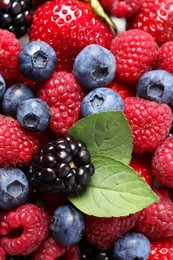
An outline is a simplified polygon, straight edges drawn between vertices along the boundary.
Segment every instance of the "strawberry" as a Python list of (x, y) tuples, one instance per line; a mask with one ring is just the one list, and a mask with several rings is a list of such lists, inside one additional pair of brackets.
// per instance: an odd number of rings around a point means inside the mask
[(104, 8), (114, 16), (121, 18), (123, 18), (130, 17), (137, 13), (140, 9), (143, 3), (143, 0), (115, 0), (100, 0), (101, 3)]
[(136, 90), (134, 86), (128, 85), (122, 82), (116, 78), (106, 87), (108, 87), (114, 90), (120, 94), (123, 99), (126, 99), (124, 98), (128, 97), (136, 96)]
[(159, 239), (152, 241), (151, 240), (150, 247), (151, 247), (150, 254), (148, 258), (148, 260), (172, 260), (173, 258), (173, 246), (172, 248), (173, 242), (173, 235), (172, 237)]
[(129, 21), (128, 28), (129, 29), (141, 29), (151, 34), (159, 45), (161, 45), (166, 42), (168, 41), (172, 41), (173, 39), (173, 7), (172, 9), (173, 4), (173, 0), (144, 0), (144, 2), (139, 12), (133, 17), (131, 21)]
[(34, 13), (33, 20), (30, 32), (30, 40), (41, 40), (46, 42), (50, 44), (54, 49), (56, 51), (58, 60), (57, 65), (57, 70), (64, 70), (69, 72), (72, 71), (73, 63), (75, 58), (80, 51), (85, 47), (90, 44), (94, 43), (102, 45), (104, 47), (109, 48), (113, 37), (112, 31), (109, 27), (99, 16), (95, 14), (91, 7), (88, 3), (79, 1), (71, 0), (60, 0), (58, 1), (48, 1), (44, 4), (39, 7)]

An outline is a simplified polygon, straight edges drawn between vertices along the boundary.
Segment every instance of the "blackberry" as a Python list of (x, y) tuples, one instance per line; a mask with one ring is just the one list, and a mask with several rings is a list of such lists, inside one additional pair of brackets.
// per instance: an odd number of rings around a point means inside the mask
[(1, 29), (5, 29), (15, 34), (17, 38), (19, 38), (26, 34), (27, 31), (31, 24), (32, 17), (31, 4), (31, 0), (1, 0), (0, 3), (0, 27)]
[(70, 136), (63, 137), (59, 137), (55, 140), (50, 142), (42, 147), (39, 151), (34, 154), (31, 162), (29, 165), (27, 172), (27, 176), (31, 187), (39, 191), (44, 191), (52, 193), (66, 193), (75, 192), (79, 191), (86, 186), (94, 172), (94, 166), (91, 161), (90, 153), (87, 149), (86, 145), (81, 141), (75, 140)]

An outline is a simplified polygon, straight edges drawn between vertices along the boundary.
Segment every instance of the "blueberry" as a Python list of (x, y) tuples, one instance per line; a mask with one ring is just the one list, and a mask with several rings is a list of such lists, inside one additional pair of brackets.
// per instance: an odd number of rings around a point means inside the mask
[(91, 44), (86, 47), (79, 53), (75, 59), (73, 69), (73, 73), (78, 82), (82, 85), (85, 89), (90, 90), (100, 87), (104, 87), (108, 85), (113, 79), (115, 75), (116, 65), (115, 57), (114, 56), (111, 51), (97, 44)]
[(83, 215), (77, 210), (73, 207), (69, 205), (64, 205), (57, 208), (52, 219), (51, 227), (50, 228), (52, 231), (52, 235), (54, 236), (55, 240), (64, 245), (70, 246), (71, 245), (78, 243), (82, 238), (84, 234), (85, 225)]
[(51, 111), (48, 105), (40, 99), (38, 98), (32, 98), (34, 99), (30, 99), (26, 100), (19, 104), (17, 111), (17, 121), (19, 122), (20, 126), (27, 130), (36, 131), (42, 131), (47, 128), (50, 122), (51, 115)]
[(0, 99), (2, 99), (5, 93), (6, 89), (6, 84), (4, 79), (0, 73)]
[(22, 84), (14, 84), (7, 89), (3, 97), (2, 102), (2, 106), (4, 114), (7, 115), (11, 116), (15, 118), (16, 118), (18, 105), (22, 102), (28, 99), (34, 98), (35, 96), (34, 92), (28, 87), (26, 85)]
[(143, 98), (147, 100), (154, 101), (158, 103), (162, 103), (169, 104), (172, 100), (173, 102), (173, 76), (168, 72), (164, 70), (159, 69), (157, 70), (153, 70), (145, 72), (140, 78), (137, 85), (137, 95), (141, 98)]
[(34, 41), (27, 43), (22, 49), (19, 54), (18, 63), (22, 74), (27, 78), (34, 81), (39, 81), (47, 79), (53, 72), (55, 68), (57, 59), (56, 54), (54, 50), (50, 45), (45, 42), (41, 41)]
[(147, 260), (150, 253), (150, 243), (147, 237), (140, 233), (134, 232), (129, 232), (127, 233), (119, 239), (118, 239), (114, 245), (113, 250), (113, 259), (126, 260), (140, 259), (141, 260)]
[(122, 97), (115, 91), (111, 89), (107, 88), (96, 88), (87, 94), (84, 98), (81, 103), (81, 113), (82, 117), (85, 117), (91, 114), (108, 111), (113, 110), (123, 110), (124, 108), (124, 103)]
[(23, 204), (27, 199), (29, 194), (29, 186), (28, 181), (24, 173), (19, 168), (11, 167), (6, 167), (4, 168), (0, 168), (0, 209), (5, 209), (3, 210), (11, 209), (18, 206)]

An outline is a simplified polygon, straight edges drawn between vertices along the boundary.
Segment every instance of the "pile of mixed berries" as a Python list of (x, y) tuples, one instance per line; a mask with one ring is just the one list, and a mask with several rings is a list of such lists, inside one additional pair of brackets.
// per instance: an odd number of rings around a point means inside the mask
[[(66, 0), (33, 1), (29, 0), (1, 0), (0, 5), (0, 259), (65, 260), (138, 260), (173, 260), (173, 112), (173, 0), (102, 0), (98, 1)], [(68, 133), (78, 122), (109, 111), (121, 111), (130, 128), (133, 141), (133, 151), (129, 165), (134, 170), (157, 197), (157, 201), (138, 211), (125, 215), (107, 217), (90, 215), (76, 207), (69, 198), (87, 193), (94, 174), (99, 172), (99, 163), (95, 166), (92, 153), (82, 138), (77, 139)], [(97, 124), (98, 134), (94, 139), (99, 151), (104, 122)], [(115, 26), (118, 21), (125, 24), (125, 31)], [(111, 122), (105, 122), (106, 129), (110, 130)], [(129, 199), (129, 204), (133, 209), (133, 202)], [(87, 132), (88, 126), (81, 131)], [(88, 136), (87, 143), (92, 145)], [(94, 137), (92, 130), (89, 135)], [(119, 186), (124, 184), (119, 180)], [(114, 132), (118, 136), (120, 132)]]

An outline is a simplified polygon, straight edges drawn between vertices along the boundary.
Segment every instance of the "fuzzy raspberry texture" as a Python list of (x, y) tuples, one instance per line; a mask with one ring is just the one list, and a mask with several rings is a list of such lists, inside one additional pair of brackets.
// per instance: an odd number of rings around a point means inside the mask
[(162, 188), (158, 189), (159, 188), (153, 188), (153, 190), (159, 198), (159, 200), (141, 211), (138, 220), (136, 221), (136, 225), (135, 227), (137, 231), (143, 233), (150, 240), (152, 240), (160, 238), (169, 237), (173, 236), (173, 204), (171, 200), (170, 195), (166, 189)]
[(138, 217), (138, 213), (136, 213), (128, 216), (122, 217), (117, 217), (103, 218), (85, 215), (84, 217), (85, 219), (85, 223), (86, 227), (85, 231), (85, 235), (87, 239), (88, 243), (97, 248), (102, 250), (110, 248), (120, 236), (121, 236), (126, 232), (127, 232), (132, 228), (133, 228), (135, 224)]
[(29, 132), (22, 129), (17, 121), (11, 117), (0, 115), (0, 152), (1, 150), (0, 157), (0, 167), (9, 166), (17, 166), (29, 163), (31, 159), (34, 152), (38, 149), (39, 143), (37, 139)]
[(36, 250), (40, 245), (43, 240), (47, 237), (49, 229), (50, 222), (50, 218), (45, 209), (32, 204), (27, 203), (22, 205), (15, 210), (3, 213), (0, 220), (0, 242), (2, 247), (8, 254), (13, 255), (19, 255), (17, 254), (25, 255), (29, 254)]
[(5, 260), (6, 258), (6, 254), (5, 250), (1, 247), (0, 248), (0, 258), (1, 260)]
[(3, 77), (8, 85), (9, 84), (16, 78), (19, 72), (18, 61), (18, 55), (20, 51), (20, 46), (19, 42), (13, 33), (9, 32), (10, 31), (0, 29), (0, 73)]
[(90, 44), (99, 44), (104, 47), (109, 49), (113, 36), (112, 32), (110, 28), (106, 22), (97, 15), (95, 13), (91, 7), (90, 4), (85, 1), (67, 0), (59, 0), (57, 1), (48, 1), (39, 7), (34, 13), (31, 27), (30, 32), (30, 40), (41, 40), (46, 42), (50, 44), (57, 54), (57, 71), (64, 71), (71, 72), (73, 68), (74, 59), (83, 48)]
[(130, 166), (146, 181), (148, 185), (152, 187), (153, 185), (153, 180), (154, 180), (152, 175), (151, 166), (151, 155), (149, 154), (134, 154), (133, 152), (132, 157), (129, 167)]
[(167, 42), (162, 45), (159, 49), (158, 54), (156, 60), (156, 66), (158, 69), (162, 69), (167, 71), (173, 75), (173, 41), (169, 41), (171, 42)]
[(111, 88), (112, 89), (120, 94), (123, 100), (127, 97), (137, 96), (136, 95), (136, 88), (134, 86), (128, 85), (115, 78), (107, 87)]
[(148, 257), (148, 260), (172, 260), (173, 258), (173, 237), (168, 237), (170, 238), (165, 238), (159, 239), (152, 241), (151, 240), (150, 247), (151, 247), (150, 254)]
[(125, 18), (130, 17), (137, 13), (140, 9), (142, 7), (143, 1), (144, 0), (115, 0), (100, 0), (100, 2), (105, 9), (111, 14), (119, 18)]
[(137, 14), (133, 17), (129, 24), (128, 29), (140, 29), (145, 31), (151, 34), (154, 38), (160, 47), (164, 42), (171, 41), (173, 40), (173, 7), (172, 9), (173, 4), (173, 0), (144, 0), (144, 2), (141, 8)]
[(173, 160), (173, 136), (166, 138), (164, 142), (159, 146), (156, 149), (152, 158), (152, 173), (154, 176), (154, 177), (159, 183), (168, 187), (173, 187), (173, 166), (172, 168)]
[(80, 253), (79, 248), (77, 244), (72, 246), (66, 246), (61, 244), (56, 241), (55, 241), (53, 237), (49, 237), (48, 239), (44, 240), (40, 247), (39, 248), (32, 256), (32, 260), (44, 260), (48, 259), (52, 260), (59, 259), (59, 258), (63, 260), (80, 260)]
[(168, 135), (172, 125), (172, 121), (173, 117), (172, 112), (169, 106), (165, 104), (159, 104), (155, 102), (142, 99), (143, 98), (129, 97), (124, 100), (124, 113), (130, 125), (132, 131), (133, 139), (133, 151), (136, 153), (152, 152), (158, 146), (163, 142)]
[(79, 84), (72, 73), (68, 73), (64, 71), (62, 72), (55, 72), (45, 83), (38, 93), (38, 97), (48, 104), (51, 109), (52, 114), (50, 124), (50, 128), (54, 131), (61, 134), (66, 134), (69, 128), (79, 119), (80, 111), (80, 104), (83, 97), (81, 86)]
[(152, 36), (148, 33), (138, 29), (133, 29), (131, 30), (125, 31), (117, 35), (112, 41), (111, 48), (110, 48), (115, 57), (116, 61), (116, 77), (126, 83), (132, 84), (136, 84), (139, 79), (143, 73), (151, 69), (157, 56), (158, 51), (158, 47)]

